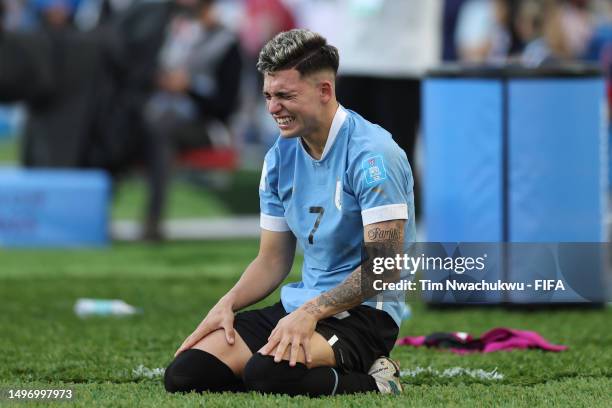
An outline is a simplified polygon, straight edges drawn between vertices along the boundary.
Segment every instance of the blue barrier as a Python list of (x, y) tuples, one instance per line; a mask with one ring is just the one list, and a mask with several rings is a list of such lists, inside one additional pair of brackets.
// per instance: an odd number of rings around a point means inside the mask
[(108, 243), (108, 228), (110, 193), (110, 177), (103, 171), (87, 170), (25, 170), (9, 168), (0, 168), (0, 246), (11, 247), (65, 247), (100, 246)]
[(432, 72), (424, 84), (424, 114), (423, 121), (425, 141), (424, 204), (427, 240), (440, 242), (605, 242), (605, 192), (607, 188), (607, 137), (604, 133), (604, 83), (599, 73), (591, 70), (577, 71), (504, 70), (491, 68), (486, 70), (446, 71), (442, 69)]
[[(588, 66), (533, 69), (510, 67), (486, 68), (444, 67), (430, 72), (424, 83), (423, 93), (425, 166), (423, 186), (426, 239), (430, 242), (566, 243), (594, 243), (607, 241), (605, 217), (608, 182), (608, 136), (605, 124), (605, 86), (599, 70)], [(539, 248), (519, 251), (514, 247), (507, 247), (509, 252), (502, 254), (501, 276), (505, 280), (532, 278), (538, 262), (549, 262), (550, 256)], [(581, 279), (593, 286), (601, 285), (604, 257), (597, 255), (585, 268)], [(523, 303), (538, 302), (532, 295), (504, 294), (504, 301)], [(495, 303), (499, 301), (498, 296), (488, 292), (482, 299)], [(578, 252), (574, 251), (567, 262), (571, 263), (576, 259)], [(572, 295), (567, 295), (566, 301), (572, 301)]]

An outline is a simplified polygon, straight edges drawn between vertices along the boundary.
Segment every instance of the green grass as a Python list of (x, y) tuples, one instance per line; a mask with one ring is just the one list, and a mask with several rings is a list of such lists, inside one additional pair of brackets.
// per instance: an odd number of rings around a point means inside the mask
[[(166, 217), (170, 219), (191, 218), (203, 218), (223, 216), (234, 214), (259, 214), (259, 203), (257, 190), (259, 182), (260, 172), (242, 170), (237, 172), (218, 175), (223, 182), (216, 185), (213, 178), (207, 181), (192, 180), (186, 177), (175, 177), (169, 190)], [(141, 219), (143, 215), (146, 201), (146, 185), (142, 177), (135, 176), (124, 179), (120, 182), (113, 201), (112, 214), (113, 219)], [(211, 176), (211, 173), (195, 173), (200, 176)]]
[[(206, 189), (179, 180), (172, 183), (169, 193), (166, 215), (168, 219), (193, 218), (205, 218), (219, 216), (227, 216), (229, 212), (223, 201)], [(143, 218), (146, 202), (146, 184), (142, 178), (132, 177), (123, 181), (119, 185), (114, 198), (111, 213), (113, 220), (129, 219), (138, 220)]]
[(19, 158), (18, 144), (15, 138), (9, 137), (5, 138), (0, 138), (0, 165), (14, 164), (18, 162)]
[[(505, 377), (495, 382), (463, 376), (449, 378), (423, 373), (414, 377), (404, 377), (405, 393), (398, 397), (372, 394), (315, 400), (277, 396), (211, 394), (168, 395), (158, 379), (139, 378), (132, 370), (141, 365), (150, 368), (165, 367), (174, 350), (220, 296), (230, 287), (257, 252), (257, 241), (187, 242), (153, 246), (142, 244), (121, 244), (99, 250), (62, 251), (0, 250), (0, 388), (74, 388), (76, 398), (71, 406), (126, 406), (242, 406), (354, 406), (558, 406), (587, 407), (612, 406), (612, 309), (521, 312), (498, 309), (430, 310), (418, 303), (413, 305), (413, 318), (403, 325), (402, 334), (427, 334), (435, 331), (460, 330), (477, 334), (496, 326), (537, 330), (552, 342), (569, 345), (569, 352), (547, 353), (534, 350), (460, 356), (433, 350), (398, 347), (393, 353), (404, 369), (427, 366), (439, 371), (454, 367), (495, 370)], [(72, 306), (78, 297), (121, 298), (144, 309), (144, 314), (127, 319), (101, 318), (81, 320), (73, 315)], [(300, 259), (289, 279), (296, 279)], [(279, 297), (276, 292), (266, 303), (273, 303)], [(0, 406), (12, 406), (5, 399)]]

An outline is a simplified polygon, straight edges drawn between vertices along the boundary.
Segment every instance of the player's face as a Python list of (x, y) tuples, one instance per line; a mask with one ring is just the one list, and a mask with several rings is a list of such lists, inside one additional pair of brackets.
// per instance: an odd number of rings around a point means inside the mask
[(320, 126), (319, 119), (322, 109), (319, 90), (315, 82), (308, 78), (303, 78), (297, 70), (291, 69), (265, 74), (263, 92), (266, 99), (267, 108), (279, 127), (282, 136), (287, 138), (299, 136), (306, 137), (318, 131)]

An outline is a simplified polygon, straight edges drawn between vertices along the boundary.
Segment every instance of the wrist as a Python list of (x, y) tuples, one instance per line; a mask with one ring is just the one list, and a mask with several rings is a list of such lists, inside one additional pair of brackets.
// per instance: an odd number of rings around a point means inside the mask
[(231, 309), (233, 311), (237, 310), (236, 309), (236, 296), (233, 292), (228, 292), (227, 294), (222, 297), (219, 301), (220, 304)]
[(303, 304), (299, 309), (306, 313), (312, 317), (317, 321), (321, 320), (326, 317), (321, 307), (313, 300), (312, 300)]

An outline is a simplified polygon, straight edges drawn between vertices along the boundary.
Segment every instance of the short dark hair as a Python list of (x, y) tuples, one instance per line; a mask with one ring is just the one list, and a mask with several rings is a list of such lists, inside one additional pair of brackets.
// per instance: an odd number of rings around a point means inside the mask
[(259, 55), (257, 66), (258, 71), (263, 74), (274, 72), (287, 69), (295, 69), (302, 75), (306, 75), (326, 69), (332, 70), (336, 74), (338, 70), (339, 62), (339, 56), (337, 48), (327, 43), (327, 40), (321, 35), (305, 29), (294, 29), (289, 31), (279, 33), (263, 47)]

